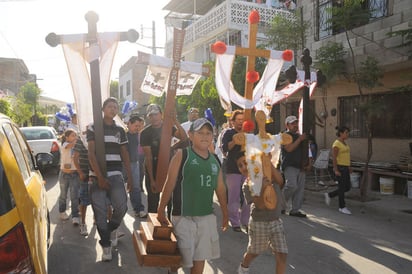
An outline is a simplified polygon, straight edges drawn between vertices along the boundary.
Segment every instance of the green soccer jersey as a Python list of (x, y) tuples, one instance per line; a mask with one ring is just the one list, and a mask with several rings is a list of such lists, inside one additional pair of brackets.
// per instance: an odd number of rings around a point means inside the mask
[(187, 148), (187, 157), (182, 159), (183, 162), (181, 172), (181, 176), (177, 183), (173, 196), (173, 215), (190, 216), (202, 216), (210, 214), (213, 212), (213, 199), (214, 191), (217, 186), (218, 176), (220, 169), (220, 164), (216, 157), (210, 153), (207, 159), (203, 158), (194, 152), (191, 148)]

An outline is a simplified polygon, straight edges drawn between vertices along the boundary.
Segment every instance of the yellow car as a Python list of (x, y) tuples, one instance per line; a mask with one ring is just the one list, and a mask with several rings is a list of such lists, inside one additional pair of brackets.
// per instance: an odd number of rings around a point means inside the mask
[(46, 190), (44, 184), (44, 180), (38, 169), (36, 161), (33, 156), (24, 137), (17, 126), (6, 116), (0, 113), (0, 273), (47, 273), (47, 259), (48, 243), (50, 235), (50, 226), (49, 217), (46, 199)]

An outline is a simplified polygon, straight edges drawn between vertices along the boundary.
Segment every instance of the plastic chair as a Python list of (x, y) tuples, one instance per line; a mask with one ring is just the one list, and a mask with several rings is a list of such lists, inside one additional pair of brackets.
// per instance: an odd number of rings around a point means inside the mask
[(306, 176), (306, 181), (307, 183), (305, 187), (306, 189), (314, 191), (322, 191), (327, 189), (328, 187), (336, 185), (333, 178), (329, 172), (329, 161), (330, 149), (320, 149), (318, 152), (317, 157), (315, 161), (312, 166), (313, 168), (311, 174)]
[(313, 164), (314, 176), (315, 183), (319, 184), (319, 182), (328, 181), (333, 181), (333, 179), (329, 172), (329, 161), (330, 149), (320, 149), (318, 155), (318, 156)]

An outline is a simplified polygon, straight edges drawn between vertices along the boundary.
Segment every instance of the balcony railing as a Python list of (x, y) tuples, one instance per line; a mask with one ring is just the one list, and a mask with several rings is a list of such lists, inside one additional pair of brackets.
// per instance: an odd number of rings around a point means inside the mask
[[(256, 9), (259, 13), (260, 17), (260, 21), (259, 26), (265, 27), (270, 25), (273, 18), (277, 15), (283, 16), (292, 20), (294, 15), (289, 11), (281, 9), (270, 8), (263, 4), (259, 4), (242, 1), (228, 0), (215, 7), (203, 16), (193, 21), (186, 29), (185, 42), (185, 47), (197, 40), (219, 34), (229, 29), (241, 30), (248, 29), (248, 20), (249, 14), (252, 9)], [(172, 41), (168, 41), (168, 46), (170, 46)]]

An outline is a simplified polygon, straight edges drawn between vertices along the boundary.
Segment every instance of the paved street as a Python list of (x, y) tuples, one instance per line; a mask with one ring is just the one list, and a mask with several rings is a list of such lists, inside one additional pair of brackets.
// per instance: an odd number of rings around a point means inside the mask
[[(347, 199), (348, 206), (354, 214), (350, 216), (340, 214), (337, 210), (337, 199), (333, 200), (330, 207), (324, 206), (322, 192), (307, 191), (305, 195), (304, 209), (308, 214), (308, 218), (304, 219), (282, 215), (284, 223), (289, 250), (287, 273), (409, 273), (412, 268), (412, 215), (400, 210), (412, 210), (412, 200), (405, 197), (393, 195), (382, 196), (378, 193), (370, 193), (381, 199), (365, 203), (361, 203), (355, 199)], [(51, 214), (52, 241), (49, 251), (49, 273), (145, 273), (149, 274), (167, 273), (167, 269), (140, 267), (137, 262), (131, 238), (132, 230), (138, 228), (140, 220), (133, 217), (130, 209), (120, 229), (126, 234), (119, 242), (118, 248), (113, 252), (113, 262), (100, 262), (101, 250), (98, 244), (98, 235), (94, 224), (90, 206), (87, 212), (87, 222), (90, 233), (88, 237), (82, 237), (79, 233), (79, 228), (72, 225), (70, 221), (62, 221), (58, 219), (58, 203), (59, 187), (56, 175), (47, 174), (48, 203)], [(235, 273), (247, 244), (247, 235), (230, 230), (220, 235), (222, 258), (207, 263), (205, 273)], [(275, 262), (272, 255), (268, 252), (256, 258), (250, 269), (250, 273), (274, 273)], [(178, 273), (187, 273), (180, 269)]]

